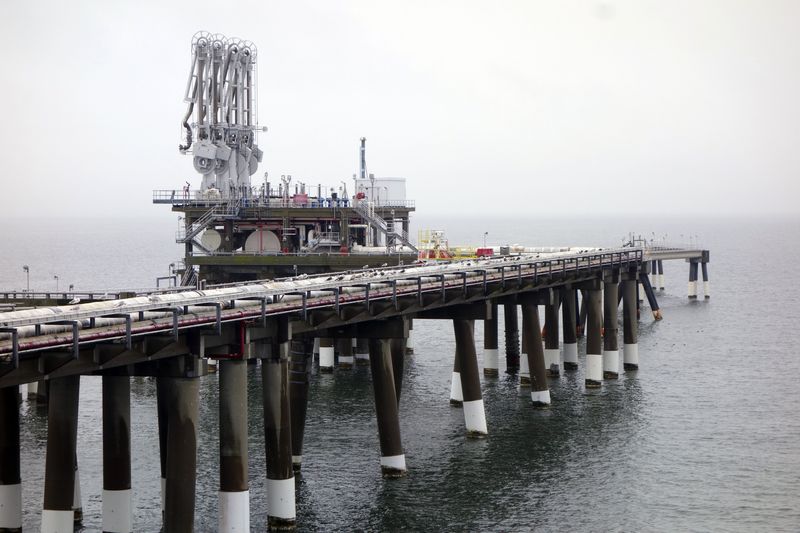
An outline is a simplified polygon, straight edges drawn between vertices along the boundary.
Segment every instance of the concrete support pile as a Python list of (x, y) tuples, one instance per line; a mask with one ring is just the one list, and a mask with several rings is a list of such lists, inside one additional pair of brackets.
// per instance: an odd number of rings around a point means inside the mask
[(102, 377), (103, 415), (103, 482), (102, 505), (102, 526), (104, 532), (129, 533), (133, 531), (133, 508), (131, 478), (130, 397), (130, 377), (125, 376), (106, 376)]
[(399, 416), (390, 346), (388, 339), (370, 339), (370, 361), (381, 452), (381, 469), (384, 477), (399, 477), (405, 475), (406, 469), (405, 457), (402, 446), (399, 422)]
[(453, 370), (451, 376), (450, 399), (450, 404), (456, 406), (461, 406), (463, 403), (463, 396), (461, 378), (460, 360), (457, 353), (455, 352)]
[(504, 304), (505, 339), (506, 361), (507, 373), (515, 373), (519, 370), (520, 360), (519, 333), (517, 304)]
[[(269, 345), (269, 349), (262, 360), (262, 385), (267, 481), (266, 482), (268, 526), (274, 528), (291, 528), (296, 524), (295, 481), (292, 457), (292, 440), (290, 410), (289, 377), (289, 356), (291, 332), (288, 320), (280, 320), (277, 325), (278, 330)], [(320, 361), (325, 343), (321, 343)], [(330, 347), (332, 352), (332, 341)]]
[(453, 323), (456, 345), (456, 360), (459, 361), (461, 384), (463, 396), (463, 409), (467, 435), (471, 437), (482, 437), (488, 434), (484, 405), (482, 397), (474, 337), (474, 321), (455, 319)]
[(165, 452), (164, 531), (192, 531), (194, 520), (196, 482), (196, 463), (198, 419), (199, 413), (199, 380), (195, 377), (158, 377), (163, 383), (166, 418)]
[(588, 289), (586, 293), (587, 321), (586, 360), (585, 388), (598, 388), (602, 385), (603, 371), (603, 364), (601, 331), (603, 322), (602, 315), (602, 297), (601, 290), (597, 289)]
[(250, 530), (249, 511), (248, 445), (248, 431), (247, 364), (245, 359), (221, 360), (219, 367), (219, 440), (220, 468), (218, 530), (222, 532), (245, 532)]
[(549, 377), (560, 377), (561, 359), (559, 345), (559, 302), (545, 304), (545, 347), (544, 354), (547, 373)]
[(353, 339), (347, 337), (345, 338), (341, 338), (337, 340), (337, 345), (339, 354), (338, 367), (344, 370), (353, 368), (354, 362), (354, 352)]
[(563, 351), (563, 362), (565, 370), (576, 370), (578, 367), (578, 360), (577, 337), (576, 331), (577, 325), (577, 295), (575, 289), (565, 289), (562, 294), (563, 343), (564, 344)]
[(603, 350), (603, 379), (617, 379), (619, 375), (618, 323), (618, 283), (615, 276), (608, 278), (604, 284), (604, 311), (603, 315), (604, 319)]
[[(0, 389), (0, 532), (22, 532), (22, 494), (20, 464), (20, 419), (16, 385)], [(68, 526), (72, 527), (71, 519)]]
[(291, 426), (292, 460), (294, 471), (300, 471), (302, 463), (302, 454), (305, 424), (308, 400), (309, 378), (312, 354), (310, 350), (312, 349), (311, 343), (304, 339), (298, 339), (291, 342), (292, 346), (289, 365), (289, 387)]
[(638, 342), (637, 337), (638, 323), (637, 316), (636, 285), (635, 274), (632, 279), (625, 279), (622, 281), (623, 289), (623, 356), (623, 366), (624, 370), (629, 371), (637, 370), (639, 365)]
[(687, 291), (689, 299), (697, 299), (697, 290), (698, 268), (698, 264), (695, 260), (691, 260), (690, 263), (688, 288)]
[(484, 327), (484, 356), (483, 354), (484, 367), (483, 371), (485, 376), (490, 377), (495, 377), (499, 375), (498, 331), (498, 325), (497, 314), (498, 308), (497, 304), (491, 304), (491, 318), (487, 319), (483, 321)]
[(334, 343), (332, 338), (320, 338), (319, 343), (319, 368), (320, 372), (333, 372), (335, 362)]
[(519, 371), (519, 382), (521, 387), (529, 387), (531, 382), (530, 367), (528, 357), (528, 340), (529, 334), (523, 320), (521, 331), (521, 337)]
[[(41, 525), (41, 533), (53, 533), (73, 531), (75, 521), (74, 502), (76, 473), (75, 460), (77, 437), (78, 406), (80, 375), (51, 379), (49, 390), (47, 447), (45, 463), (45, 478), (44, 501)], [(14, 396), (16, 402), (16, 387)]]
[(522, 320), (524, 330), (528, 332), (526, 337), (527, 345), (526, 350), (531, 379), (531, 399), (534, 406), (543, 408), (551, 405), (551, 399), (547, 381), (543, 345), (541, 335), (541, 328), (539, 320), (538, 304), (524, 303), (522, 307)]

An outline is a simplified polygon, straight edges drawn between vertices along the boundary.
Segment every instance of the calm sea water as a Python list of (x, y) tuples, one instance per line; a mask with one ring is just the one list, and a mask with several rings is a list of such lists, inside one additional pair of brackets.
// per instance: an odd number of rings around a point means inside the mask
[[(462, 410), (449, 406), (448, 397), (454, 347), (451, 325), (444, 321), (415, 321), (415, 355), (407, 357), (401, 405), (401, 425), (409, 472), (402, 480), (382, 480), (379, 469), (379, 446), (368, 370), (363, 368), (312, 377), (302, 476), (298, 478), (298, 529), (310, 531), (393, 530), (467, 531), (481, 530), (670, 531), (800, 531), (800, 351), (797, 267), (800, 262), (800, 219), (760, 219), (740, 220), (536, 219), (439, 220), (417, 217), (417, 227), (446, 228), (452, 244), (480, 243), (487, 230), (489, 243), (616, 245), (630, 229), (684, 241), (698, 237), (711, 251), (712, 300), (691, 302), (686, 299), (687, 264), (679, 262), (666, 263), (666, 292), (658, 295), (665, 319), (654, 324), (645, 311), (640, 327), (641, 369), (591, 392), (584, 390), (582, 370), (551, 381), (553, 408), (537, 412), (511, 377), (482, 378), (490, 436), (480, 441), (464, 438)], [(22, 263), (30, 266), (32, 288), (54, 290), (56, 274), (61, 288), (73, 283), (77, 289), (152, 286), (181, 252), (171, 241), (177, 223), (171, 218), (151, 221), (57, 221), (36, 225), (11, 220), (0, 248), (0, 289), (25, 287)], [(133, 477), (136, 531), (159, 530), (159, 478), (155, 391), (153, 380), (134, 378), (132, 388)], [(102, 483), (100, 378), (84, 377), (81, 383), (79, 453), (86, 531), (99, 531)], [(203, 377), (196, 530), (215, 531), (218, 466), (216, 375)], [(26, 530), (37, 530), (42, 500), (47, 416), (26, 400), (22, 406), (22, 465)], [(253, 530), (262, 530), (266, 519), (265, 477), (260, 385), (257, 369), (252, 368), (249, 385), (251, 508)], [(482, 327), (476, 327), (478, 347), (482, 346)]]

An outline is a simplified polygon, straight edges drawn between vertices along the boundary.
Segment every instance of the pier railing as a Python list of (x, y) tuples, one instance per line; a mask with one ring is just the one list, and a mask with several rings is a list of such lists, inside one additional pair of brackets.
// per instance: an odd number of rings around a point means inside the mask
[[(234, 198), (241, 201), (241, 207), (282, 208), (340, 208), (353, 206), (352, 198), (340, 198), (336, 199), (326, 198), (321, 200), (313, 197), (303, 201), (287, 200), (280, 198), (268, 198), (255, 192), (251, 194), (235, 195)], [(156, 204), (166, 204), (193, 207), (203, 207), (210, 208), (228, 204), (230, 198), (219, 195), (209, 195), (200, 190), (182, 190), (178, 189), (168, 190), (154, 190), (152, 202)], [(415, 209), (415, 200), (396, 200), (388, 199), (373, 202), (375, 207), (379, 209), (403, 208), (408, 209)]]
[[(181, 329), (215, 325), (218, 330), (223, 322), (259, 319), (266, 320), (270, 316), (300, 313), (304, 319), (311, 310), (330, 308), (338, 312), (340, 306), (358, 303), (367, 304), (376, 300), (391, 300), (397, 309), (399, 296), (414, 296), (422, 304), (423, 294), (440, 293), (445, 303), (447, 291), (460, 290), (466, 296), (470, 287), (482, 287), (483, 298), (491, 297), (489, 286), (498, 287), (502, 293), (530, 290), (542, 280), (557, 286), (560, 274), (574, 273), (579, 278), (605, 268), (626, 268), (642, 262), (641, 248), (627, 248), (580, 254), (566, 254), (546, 259), (521, 255), (446, 263), (405, 265), (273, 280), (207, 287), (202, 290), (160, 291), (115, 301), (29, 309), (0, 313), (0, 358), (17, 365), (21, 353), (63, 347), (71, 348), (77, 353), (79, 344), (114, 339), (123, 340), (130, 346), (131, 337), (171, 331), (176, 337)], [(46, 335), (19, 327), (47, 325), (62, 329), (62, 333)], [(156, 318), (144, 313), (161, 313)]]

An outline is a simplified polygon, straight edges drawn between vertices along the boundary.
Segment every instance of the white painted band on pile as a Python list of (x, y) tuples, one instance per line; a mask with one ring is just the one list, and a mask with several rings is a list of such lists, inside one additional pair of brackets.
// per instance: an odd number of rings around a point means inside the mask
[(405, 471), (406, 469), (405, 454), (399, 454), (401, 455), (389, 456), (381, 457), (380, 462), (380, 466), (398, 470)]
[(132, 526), (132, 489), (124, 490), (102, 490), (102, 528), (103, 532), (117, 533), (130, 533), (133, 531)]
[(219, 531), (222, 533), (246, 533), (250, 531), (249, 508), (249, 489), (248, 491), (226, 492), (221, 491), (218, 493), (219, 497)]
[(638, 365), (639, 361), (638, 344), (634, 343), (632, 344), (623, 344), (623, 353), (624, 363), (629, 364), (634, 364)]
[(290, 477), (292, 478), (280, 480), (268, 478), (266, 483), (267, 493), (267, 504), (268, 516), (292, 520), (296, 519), (295, 494), (295, 477)]
[(49, 510), (45, 509), (42, 513), (41, 528), (41, 533), (72, 533), (74, 530), (74, 510)]
[(577, 343), (569, 343), (564, 345), (564, 362), (577, 363), (578, 361), (578, 350)]
[(22, 489), (21, 484), (11, 484), (9, 485), (0, 485), (0, 528), (22, 528)]
[(460, 372), (452, 372), (451, 383), (450, 399), (461, 402), (463, 401), (463, 395), (460, 376)]
[(531, 400), (536, 403), (543, 404), (550, 404), (551, 402), (550, 392), (548, 388), (547, 390), (541, 391), (531, 391)]
[(468, 432), (487, 434), (488, 432), (483, 399), (467, 401), (463, 402), (465, 425)]
[(603, 350), (603, 371), (618, 373), (619, 371), (619, 350)]
[(585, 380), (602, 381), (603, 373), (603, 357), (599, 354), (587, 354), (586, 358), (587, 364), (586, 375)]
[(544, 352), (546, 367), (548, 369), (553, 365), (558, 365), (560, 368), (560, 350), (557, 348), (553, 349), (545, 349)]
[(319, 350), (319, 364), (321, 368), (334, 368), (334, 348), (332, 347), (321, 346)]

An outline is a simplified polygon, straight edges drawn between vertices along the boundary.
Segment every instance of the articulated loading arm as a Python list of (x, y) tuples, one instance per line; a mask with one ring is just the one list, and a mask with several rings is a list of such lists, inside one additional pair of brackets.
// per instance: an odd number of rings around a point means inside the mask
[[(186, 143), (178, 146), (181, 153), (192, 151), (194, 169), (202, 175), (201, 194), (209, 193), (227, 198), (247, 196), (250, 191), (250, 178), (256, 171), (263, 154), (255, 142), (256, 122), (256, 64), (257, 48), (249, 41), (199, 31), (192, 39), (192, 59), (184, 99), (188, 106), (182, 124), (186, 132)], [(189, 124), (193, 114), (195, 121)]]

